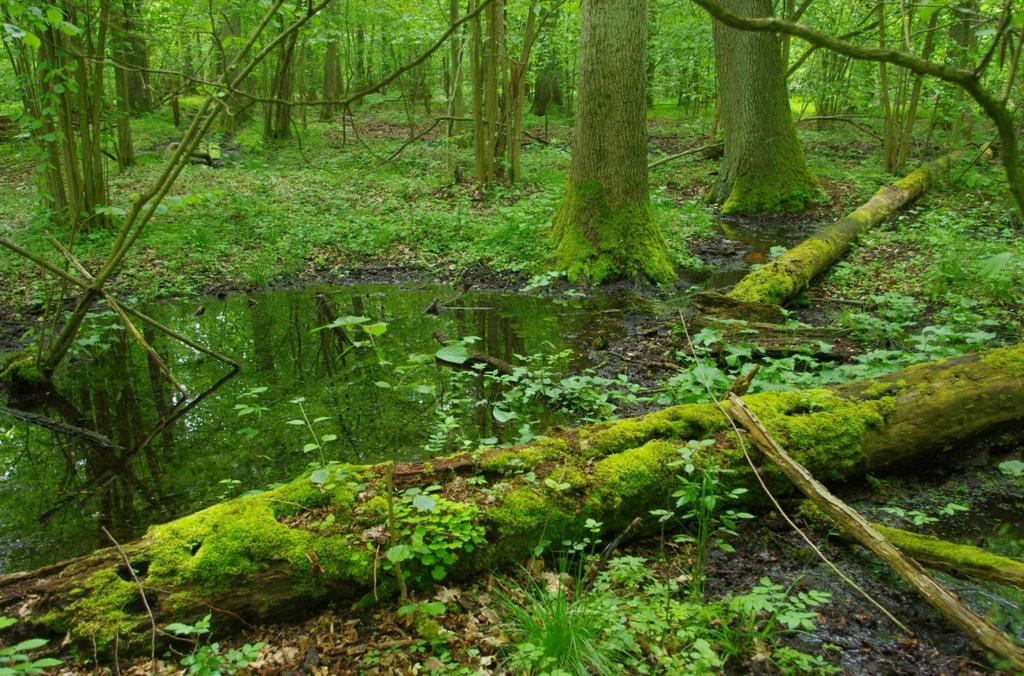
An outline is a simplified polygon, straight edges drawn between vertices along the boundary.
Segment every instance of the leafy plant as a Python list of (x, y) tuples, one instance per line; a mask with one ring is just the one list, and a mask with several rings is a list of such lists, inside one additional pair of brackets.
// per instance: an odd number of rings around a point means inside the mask
[[(63, 661), (50, 657), (46, 657), (33, 659), (30, 653), (44, 647), (50, 642), (46, 639), (34, 638), (25, 640), (7, 647), (0, 647), (0, 676), (13, 676), (17, 674), (42, 674), (49, 668), (60, 666)], [(8, 628), (16, 624), (16, 619), (0, 615), (0, 630)]]
[(246, 644), (236, 649), (223, 649), (218, 642), (202, 643), (201, 639), (210, 634), (211, 615), (208, 614), (193, 624), (179, 623), (170, 623), (164, 627), (165, 631), (195, 640), (196, 646), (193, 652), (183, 657), (180, 662), (186, 669), (187, 673), (202, 676), (217, 676), (234, 674), (246, 668), (258, 659), (266, 644), (262, 642), (254, 644)]
[[(715, 443), (713, 439), (692, 440), (678, 450), (681, 457), (671, 464), (684, 470), (677, 477), (678, 489), (673, 492), (675, 511), (653, 509), (652, 514), (658, 517), (661, 523), (674, 518), (695, 524), (694, 534), (680, 534), (675, 536), (676, 542), (693, 543), (695, 551), (692, 573), (692, 592), (695, 597), (703, 598), (704, 590), (705, 570), (709, 549), (714, 548), (726, 552), (735, 552), (734, 548), (726, 541), (725, 536), (737, 536), (735, 529), (739, 520), (754, 518), (752, 514), (724, 508), (725, 502), (738, 500), (748, 490), (739, 487), (728, 490), (722, 478), (734, 472), (715, 465), (706, 450)], [(694, 456), (706, 451), (698, 462)], [(697, 462), (703, 463), (699, 468)]]
[[(411, 488), (404, 490), (394, 504), (396, 544), (387, 550), (385, 568), (390, 569), (396, 564), (402, 564), (406, 575), (421, 583), (444, 580), (457, 561), (460, 554), (473, 552), (476, 547), (484, 542), (484, 528), (475, 522), (479, 509), (473, 504), (450, 501), (436, 495), (441, 486), (430, 486), (425, 488)], [(410, 568), (405, 566), (406, 561), (415, 564)]]

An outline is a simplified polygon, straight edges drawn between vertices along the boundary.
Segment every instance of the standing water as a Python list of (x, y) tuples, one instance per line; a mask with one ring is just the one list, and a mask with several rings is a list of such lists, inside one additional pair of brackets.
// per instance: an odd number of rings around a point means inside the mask
[[(209, 298), (197, 302), (154, 304), (147, 312), (170, 327), (242, 363), (242, 371), (230, 379), (230, 368), (161, 334), (147, 332), (146, 337), (188, 391), (190, 399), (214, 388), (193, 408), (165, 428), (160, 425), (184, 398), (109, 314), (93, 318), (80, 335), (73, 356), (58, 374), (53, 395), (31, 406), (32, 413), (59, 424), (59, 432), (12, 416), (0, 407), (0, 573), (39, 566), (109, 545), (101, 525), (121, 541), (139, 536), (147, 526), (194, 511), (225, 497), (294, 478), (321, 454), (309, 444), (322, 441), (325, 459), (357, 463), (421, 458), (438, 415), (451, 379), (432, 357), (439, 346), (432, 334), (437, 330), (454, 339), (478, 336), (472, 348), (515, 364), (516, 356), (573, 349), (574, 368), (586, 368), (589, 346), (598, 336), (613, 340), (623, 334), (621, 316), (611, 312), (621, 297), (596, 295), (583, 299), (550, 298), (493, 292), (457, 293), (448, 287), (361, 285)], [(519, 432), (515, 420), (501, 426), (485, 407), (451, 409), (468, 439), (514, 440)], [(487, 399), (495, 394), (480, 378), (468, 398)], [(107, 443), (75, 430), (92, 430), (107, 438)], [(440, 299), (437, 315), (423, 312), (436, 299)], [(11, 400), (8, 409), (25, 410), (28, 404)]]

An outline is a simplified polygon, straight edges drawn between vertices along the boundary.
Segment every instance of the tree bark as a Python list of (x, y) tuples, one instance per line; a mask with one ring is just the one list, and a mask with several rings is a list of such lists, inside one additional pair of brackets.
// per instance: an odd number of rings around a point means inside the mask
[[(124, 545), (158, 623), (186, 621), (214, 612), (218, 635), (229, 625), (297, 614), (326, 602), (394, 591), (387, 560), (387, 495), (410, 486), (442, 485), (435, 496), (438, 521), (424, 533), (428, 541), (453, 543), (450, 576), (460, 578), (526, 559), (541, 539), (556, 542), (583, 535), (588, 517), (603, 522), (606, 533), (618, 533), (636, 517), (668, 505), (677, 480), (671, 462), (678, 457), (678, 447), (693, 439), (715, 439), (708, 451), (719, 465), (735, 469), (734, 481), (750, 486), (755, 483), (726, 418), (714, 404), (691, 404), (664, 409), (636, 418), (566, 430), (524, 446), (468, 453), (393, 467), (394, 484), (385, 481), (392, 465), (361, 466), (331, 465), (323, 490), (306, 475), (278, 488), (221, 503), (196, 514), (151, 528), (140, 540)], [(1024, 344), (907, 368), (880, 378), (831, 388), (753, 394), (744, 401), (819, 480), (832, 483), (883, 472), (912, 461), (937, 462), (940, 453), (964, 447), (964, 441), (1024, 419)], [(0, 611), (19, 614), (26, 631), (68, 633), (71, 640), (102, 650), (111, 650), (116, 637), (121, 654), (148, 648), (149, 618), (140, 602), (138, 590), (116, 550), (105, 549), (74, 560), (0, 578)], [(482, 534), (472, 551), (459, 545), (448, 518), (465, 517)], [(413, 586), (430, 579), (430, 568), (411, 558), (403, 567)], [(792, 487), (771, 469), (764, 476), (775, 491), (784, 493)], [(465, 478), (486, 476), (486, 486)], [(760, 493), (752, 490), (747, 497), (756, 502)], [(319, 527), (330, 514), (334, 523)]]
[(649, 200), (646, 149), (645, 61), (647, 12), (645, 0), (584, 0), (582, 7), (575, 139), (568, 185), (561, 205), (553, 218), (555, 246), (553, 266), (567, 271), (570, 280), (598, 283), (627, 278), (644, 278), (656, 283), (670, 283), (676, 275), (666, 253), (666, 242), (654, 223)]
[[(715, 21), (713, 31), (720, 117), (724, 128), (725, 152), (717, 183), (711, 194), (713, 200), (722, 204), (721, 211), (725, 214), (800, 211), (819, 198), (820, 190), (815, 179), (807, 168), (792, 120), (779, 39), (774, 35), (740, 31)], [(732, 11), (743, 16), (768, 16), (772, 14), (771, 0), (729, 0), (724, 4)]]

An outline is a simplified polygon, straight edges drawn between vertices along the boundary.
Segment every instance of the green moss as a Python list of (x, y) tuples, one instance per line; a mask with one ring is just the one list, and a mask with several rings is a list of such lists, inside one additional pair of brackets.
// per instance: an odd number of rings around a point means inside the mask
[(864, 451), (864, 438), (869, 429), (882, 427), (886, 417), (894, 410), (895, 398), (890, 396), (875, 399), (861, 400), (846, 399), (829, 390), (818, 389), (799, 392), (765, 392), (746, 398), (746, 403), (758, 416), (781, 445), (820, 480), (844, 480), (864, 470), (868, 464)]
[(0, 382), (8, 383), (20, 388), (27, 387), (40, 387), (50, 382), (49, 376), (36, 359), (30, 355), (20, 354), (10, 359), (6, 367), (0, 375)]
[[(261, 606), (276, 602), (284, 592), (297, 598), (318, 598), (339, 593), (351, 584), (355, 593), (371, 582), (374, 552), (354, 534), (328, 535), (291, 527), (277, 519), (307, 508), (332, 504), (340, 522), (352, 513), (357, 484), (343, 482), (330, 493), (321, 492), (306, 476), (272, 491), (231, 500), (169, 523), (152, 527), (129, 555), (147, 587), (171, 591), (160, 603), (180, 612), (184, 620), (206, 608), (205, 603), (234, 588), (259, 580), (261, 593), (253, 594), (250, 601), (257, 612), (267, 610)], [(124, 637), (147, 621), (134, 583), (121, 578), (113, 567), (91, 575), (71, 595), (70, 603), (51, 610), (39, 620), (54, 630), (72, 630), (73, 637), (94, 640), (102, 651), (118, 632)], [(280, 592), (266, 587), (270, 584), (283, 586)], [(271, 576), (259, 575), (270, 568), (275, 574)]]
[(107, 650), (117, 637), (120, 642), (127, 644), (133, 637), (144, 617), (139, 611), (141, 600), (138, 588), (133, 581), (126, 581), (119, 576), (116, 568), (111, 567), (99, 571), (88, 577), (77, 591), (80, 598), (73, 600), (67, 608), (52, 612), (40, 621), (56, 630), (69, 632), (74, 639), (89, 643), (95, 641), (98, 650)]
[(1024, 378), (1024, 342), (1023, 343), (1010, 347), (987, 351), (981, 359), (982, 363), (993, 368), (1009, 373), (1015, 376)]
[(727, 295), (737, 300), (778, 305), (782, 305), (802, 290), (818, 272), (824, 269), (842, 250), (846, 244), (845, 240), (824, 236), (810, 238), (788, 251), (779, 258), (753, 271), (740, 280)]
[(873, 524), (882, 535), (903, 551), (913, 557), (933, 564), (941, 562), (969, 573), (983, 574), (987, 573), (995, 577), (1024, 580), (1024, 561), (1005, 557), (975, 546), (953, 543), (930, 536), (917, 534), (889, 527)]
[(676, 275), (667, 253), (667, 244), (654, 222), (649, 202), (631, 203), (613, 206), (609, 203), (603, 187), (598, 182), (587, 182), (577, 185), (570, 181), (560, 207), (553, 218), (553, 233), (556, 245), (552, 258), (552, 267), (566, 271), (570, 281), (598, 284), (623, 279), (642, 278), (657, 284), (672, 283)]
[(484, 515), (489, 527), (488, 541), (495, 544), (492, 554), (494, 561), (512, 561), (524, 559), (541, 540), (557, 542), (573, 531), (572, 525), (578, 520), (575, 510), (564, 495), (541, 492), (539, 488), (528, 485), (518, 485), (510, 488), (500, 499), (499, 503), (489, 508)]
[(272, 491), (219, 504), (190, 516), (150, 529), (145, 539), (151, 543), (146, 552), (150, 559), (149, 577), (153, 579), (175, 583), (188, 582), (187, 587), (201, 593), (214, 595), (226, 585), (233, 584), (271, 565), (286, 567), (297, 581), (312, 580), (313, 565), (307, 553), (327, 546), (331, 561), (340, 563), (330, 571), (324, 570), (324, 575), (344, 576), (349, 575), (361, 576), (369, 566), (361, 552), (353, 552), (340, 537), (323, 538), (303, 530), (291, 528), (277, 520), (284, 513), (291, 513), (298, 504), (306, 507), (319, 506), (331, 502), (338, 512), (350, 512), (355, 498), (354, 484), (342, 482), (331, 494), (323, 494), (305, 477)]
[(483, 471), (506, 474), (520, 471), (525, 467), (534, 468), (547, 462), (558, 461), (565, 457), (568, 452), (568, 446), (565, 440), (548, 437), (533, 442), (526, 446), (501, 451), (485, 457), (480, 466)]
[(664, 507), (674, 483), (675, 471), (669, 464), (678, 457), (675, 445), (664, 441), (651, 441), (642, 446), (616, 454), (595, 463), (593, 470), (592, 488), (584, 506), (584, 513), (600, 513), (607, 518), (625, 509), (630, 518), (639, 514), (644, 514), (652, 507)]
[(797, 144), (792, 158), (778, 156), (773, 158), (770, 172), (759, 171), (740, 174), (733, 183), (729, 194), (721, 206), (722, 215), (791, 212), (804, 210), (810, 205), (822, 199), (822, 191), (816, 180), (807, 169), (802, 152)]
[(688, 404), (663, 409), (637, 418), (627, 419), (592, 428), (588, 431), (581, 430), (579, 440), (583, 457), (600, 457), (639, 446), (652, 439), (669, 439), (684, 440), (704, 438), (726, 427), (727, 421), (721, 411), (712, 404)]

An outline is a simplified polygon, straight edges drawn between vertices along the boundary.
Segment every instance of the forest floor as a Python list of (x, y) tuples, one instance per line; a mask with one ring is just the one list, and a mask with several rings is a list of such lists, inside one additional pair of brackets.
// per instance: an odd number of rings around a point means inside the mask
[[(300, 143), (262, 148), (255, 126), (219, 143), (217, 166), (193, 165), (184, 172), (176, 193), (189, 198), (154, 221), (113, 290), (136, 301), (305, 285), (316, 282), (438, 280), (460, 288), (512, 289), (554, 296), (581, 292), (545, 270), (548, 220), (561, 197), (572, 134), (564, 119), (529, 119), (527, 129), (536, 138), (524, 152), (525, 183), (481, 194), (467, 177), (469, 152), (433, 135), (384, 164), (409, 133), (391, 109), (371, 108), (358, 113), (356, 131), (311, 122)], [(848, 355), (766, 357), (747, 344), (728, 345), (711, 371), (712, 386), (728, 385), (753, 358), (763, 363), (757, 387), (802, 387), (881, 374), (906, 364), (1020, 339), (1024, 325), (1024, 234), (1011, 215), (998, 167), (985, 164), (964, 168), (898, 216), (861, 238), (848, 255), (794, 303), (793, 320), (841, 329), (850, 342)], [(709, 279), (715, 284), (771, 257), (814, 226), (844, 213), (893, 179), (881, 169), (875, 141), (842, 127), (800, 131), (806, 154), (830, 201), (797, 218), (718, 222), (700, 197), (714, 178), (717, 160), (689, 158), (658, 167), (651, 175), (654, 211), (682, 275), (676, 289), (643, 290), (646, 307), (628, 317), (625, 338), (593, 347), (599, 375), (617, 377), (663, 393), (621, 410), (621, 414), (705, 397), (704, 385), (691, 372), (663, 368), (663, 361), (689, 362), (692, 350), (708, 357), (706, 335), (687, 340), (679, 331), (678, 313), (688, 292)], [(733, 553), (715, 552), (709, 563), (708, 599), (749, 593), (763, 576), (796, 592), (828, 592), (832, 601), (812, 607), (813, 628), (760, 635), (754, 630), (716, 638), (736, 651), (724, 667), (727, 672), (820, 671), (832, 665), (848, 673), (988, 674), (986, 658), (871, 557), (828, 537), (827, 528), (801, 520), (829, 557), (916, 632), (914, 638), (901, 637), (868, 603), (838, 582), (777, 517), (769, 515), (741, 524)], [(500, 607), (503, 596), (527, 596), (526, 572), (438, 590), (431, 599), (446, 606), (431, 629), (411, 621), (393, 601), (368, 610), (337, 607), (298, 622), (250, 628), (220, 647), (267, 643), (252, 668), (262, 673), (474, 673), (515, 667), (521, 646), (511, 650)], [(596, 592), (610, 613), (626, 618), (632, 646), (618, 653), (624, 666), (642, 672), (701, 663), (699, 654), (674, 663), (661, 646), (682, 652), (714, 618), (685, 602), (660, 600), (681, 595), (693, 557), (693, 547), (647, 538), (623, 546), (601, 576)], [(1024, 509), (1019, 480), (1003, 475), (997, 465), (1021, 457), (1020, 440), (1004, 436), (982, 442), (954, 466), (919, 471), (910, 478), (847, 487), (843, 493), (882, 520), (905, 526), (913, 513), (937, 515), (950, 495), (973, 510), (970, 519), (991, 521), (992, 532), (964, 533), (950, 516), (930, 525), (1022, 555), (1024, 532), (995, 533), (995, 523)], [(24, 343), (53, 290), (25, 263), (4, 252), (0, 257), (0, 352)], [(33, 219), (34, 163), (24, 145), (5, 143), (0, 152), (13, 160), (0, 168), (0, 221), (20, 244), (42, 250), (45, 232)], [(110, 180), (115, 203), (122, 204), (159, 172), (165, 145), (176, 133), (164, 114), (139, 120), (136, 125), (139, 164)], [(659, 106), (650, 117), (652, 159), (702, 144), (708, 122)], [(975, 602), (1001, 594), (991, 618), (1019, 637), (1024, 636), (1024, 596), (970, 587)], [(87, 265), (100, 261), (111, 235), (96, 229), (82, 235), (78, 248)], [(121, 673), (148, 673), (148, 660), (121, 666)], [(532, 575), (549, 582), (559, 576), (549, 569)], [(718, 624), (731, 610), (717, 606)], [(884, 504), (903, 513), (879, 511)]]

